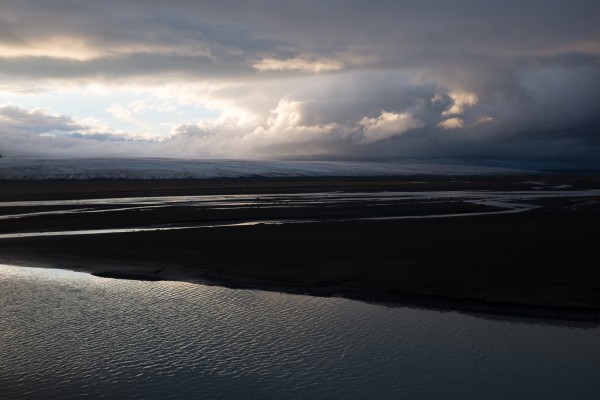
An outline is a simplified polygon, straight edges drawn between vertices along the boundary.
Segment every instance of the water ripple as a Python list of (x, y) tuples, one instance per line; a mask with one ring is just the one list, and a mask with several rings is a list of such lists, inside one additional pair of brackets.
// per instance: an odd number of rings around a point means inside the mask
[(570, 328), (536, 324), (522, 324), (480, 319), (455, 313), (380, 306), (336, 298), (322, 298), (246, 290), (235, 290), (176, 282), (145, 282), (105, 279), (72, 272), (0, 266), (0, 386), (3, 399), (73, 399), (85, 396), (95, 398), (185, 399), (196, 398), (250, 399), (259, 398), (481, 398), (492, 399), (519, 398), (598, 398), (597, 364), (600, 359), (600, 330)]

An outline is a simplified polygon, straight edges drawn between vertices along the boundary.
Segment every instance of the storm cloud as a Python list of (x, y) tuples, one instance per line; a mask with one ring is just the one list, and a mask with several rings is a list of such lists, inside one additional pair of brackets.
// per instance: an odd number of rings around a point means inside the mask
[[(167, 2), (147, 0), (66, 1), (3, 0), (0, 18), (0, 150), (4, 155), (71, 156), (125, 155), (187, 157), (341, 159), (450, 158), (596, 162), (600, 157), (600, 5), (594, 1), (396, 1), (250, 1), (228, 0), (217, 2), (178, 0)], [(85, 100), (108, 99), (118, 91), (127, 91), (128, 103), (115, 103), (101, 110), (75, 113), (61, 97), (80, 95)], [(212, 117), (182, 118), (183, 107), (209, 110)], [(156, 123), (144, 119), (151, 108), (161, 115)], [(152, 126), (168, 126), (168, 134), (156, 134)], [(49, 99), (43, 104), (34, 103), (36, 98)]]

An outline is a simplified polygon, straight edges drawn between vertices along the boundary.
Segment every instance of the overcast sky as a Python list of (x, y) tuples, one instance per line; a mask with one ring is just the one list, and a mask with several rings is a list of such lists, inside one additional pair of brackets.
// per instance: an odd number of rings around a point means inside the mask
[(596, 162), (600, 157), (600, 3), (596, 0), (452, 0), (317, 0), (169, 0), (0, 0), (0, 153), (6, 156), (86, 157), (91, 156), (154, 156), (211, 158), (336, 159), (452, 158)]

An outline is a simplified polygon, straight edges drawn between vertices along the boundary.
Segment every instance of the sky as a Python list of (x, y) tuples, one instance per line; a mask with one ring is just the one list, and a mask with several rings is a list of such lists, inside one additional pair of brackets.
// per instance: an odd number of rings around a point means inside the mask
[(596, 0), (452, 0), (300, 0), (169, 0), (0, 0), (0, 153), (5, 157), (95, 157), (99, 156), (268, 159), (373, 160), (414, 159), (517, 160), (564, 163), (600, 163), (600, 3)]

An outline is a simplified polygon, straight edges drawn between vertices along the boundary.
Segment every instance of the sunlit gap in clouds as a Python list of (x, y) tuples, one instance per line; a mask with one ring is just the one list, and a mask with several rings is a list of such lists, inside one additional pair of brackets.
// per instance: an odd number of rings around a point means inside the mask
[(436, 158), (562, 161), (599, 163), (600, 149), (598, 138), (600, 123), (600, 50), (597, 3), (581, 0), (570, 2), (531, 0), (526, 8), (516, 2), (435, 2), (434, 6), (381, 0), (369, 4), (358, 1), (285, 3), (227, 1), (216, 4), (175, 0), (168, 5), (135, 0), (80, 3), (77, 7), (55, 0), (31, 7), (24, 1), (4, 5), (0, 21), (0, 106), (0, 152), (6, 157), (166, 156), (173, 157), (279, 159), (351, 159)]
[[(63, 129), (64, 134), (76, 131), (81, 134), (110, 133), (126, 137), (154, 139), (168, 136), (176, 127), (185, 124), (194, 124), (200, 121), (212, 122), (221, 114), (217, 111), (208, 109), (201, 104), (180, 98), (174, 89), (144, 87), (120, 88), (96, 84), (77, 88), (52, 86), (35, 92), (17, 96), (6, 91), (0, 91), (0, 113), (10, 107), (17, 109), (25, 116), (33, 114), (66, 119), (78, 125), (76, 130)], [(17, 121), (9, 121), (18, 129)], [(50, 129), (41, 125), (39, 130)], [(26, 128), (32, 128), (30, 123)], [(44, 121), (39, 120), (40, 125)]]

